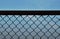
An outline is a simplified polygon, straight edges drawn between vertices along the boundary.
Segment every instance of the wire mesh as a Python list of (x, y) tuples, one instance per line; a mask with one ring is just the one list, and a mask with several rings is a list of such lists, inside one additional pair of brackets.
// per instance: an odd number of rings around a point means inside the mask
[(60, 15), (0, 15), (0, 39), (60, 39)]

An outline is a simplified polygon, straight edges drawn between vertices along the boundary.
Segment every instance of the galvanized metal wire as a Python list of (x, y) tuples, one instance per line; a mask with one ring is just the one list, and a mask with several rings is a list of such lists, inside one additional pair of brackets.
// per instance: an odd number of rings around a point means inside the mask
[(60, 15), (0, 15), (0, 39), (60, 39)]

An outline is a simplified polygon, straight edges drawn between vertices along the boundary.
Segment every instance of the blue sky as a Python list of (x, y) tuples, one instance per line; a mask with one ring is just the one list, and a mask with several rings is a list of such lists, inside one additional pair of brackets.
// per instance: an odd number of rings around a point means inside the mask
[(0, 0), (0, 9), (21, 9), (19, 10), (24, 9), (43, 9), (41, 10), (46, 9), (60, 9), (60, 0)]

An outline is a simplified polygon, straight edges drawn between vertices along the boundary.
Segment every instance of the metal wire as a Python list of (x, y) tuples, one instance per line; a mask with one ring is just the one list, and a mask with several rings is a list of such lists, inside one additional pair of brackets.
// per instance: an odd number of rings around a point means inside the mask
[(60, 15), (0, 15), (0, 39), (60, 39)]

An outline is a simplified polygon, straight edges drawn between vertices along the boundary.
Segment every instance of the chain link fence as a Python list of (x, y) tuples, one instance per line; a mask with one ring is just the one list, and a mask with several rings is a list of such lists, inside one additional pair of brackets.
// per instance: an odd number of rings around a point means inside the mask
[(0, 15), (0, 39), (60, 39), (60, 15)]

